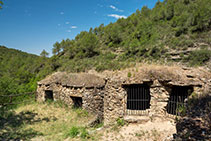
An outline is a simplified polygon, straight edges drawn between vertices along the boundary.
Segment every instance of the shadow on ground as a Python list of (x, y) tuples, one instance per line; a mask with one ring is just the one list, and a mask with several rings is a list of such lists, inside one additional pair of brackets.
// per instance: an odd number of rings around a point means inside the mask
[(177, 122), (176, 126), (177, 130), (177, 134), (175, 136), (175, 140), (207, 140), (211, 139), (211, 95), (207, 95), (200, 98), (197, 98), (190, 101), (189, 104), (190, 105), (187, 109), (187, 113), (185, 117), (183, 117), (179, 120)]
[(38, 113), (29, 112), (31, 111), (22, 112), (18, 114), (10, 110), (9, 110), (2, 107), (0, 109), (0, 140), (28, 140), (34, 137), (39, 135), (39, 136), (43, 134), (31, 129), (24, 129), (24, 126), (28, 124), (35, 124), (35, 123), (44, 121), (48, 122), (50, 121), (49, 118), (42, 118), (42, 119), (35, 117), (37, 114)]

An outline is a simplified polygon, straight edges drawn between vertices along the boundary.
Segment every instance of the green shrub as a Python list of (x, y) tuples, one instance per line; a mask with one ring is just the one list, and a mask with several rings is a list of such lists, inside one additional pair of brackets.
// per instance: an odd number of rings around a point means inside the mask
[(107, 45), (110, 47), (114, 46), (113, 45), (113, 43), (111, 42)]
[(123, 67), (124, 67), (123, 63), (122, 65), (121, 62), (117, 61), (113, 60), (115, 61), (108, 60), (104, 59), (106, 60), (101, 60), (101, 62), (98, 62), (98, 66), (97, 64), (95, 70), (99, 72), (101, 71), (108, 70), (118, 70)]
[(180, 116), (184, 116), (186, 113), (186, 107), (182, 104), (183, 105), (178, 105), (177, 110), (177, 114)]
[(82, 128), (80, 136), (82, 139), (86, 139), (90, 137), (89, 133), (88, 132), (85, 128)]
[(189, 57), (184, 58), (184, 61), (187, 62), (192, 66), (196, 66), (205, 65), (203, 64), (210, 60), (211, 58), (211, 50), (203, 49), (199, 50), (197, 50), (192, 52), (187, 56)]
[(125, 124), (125, 123), (124, 119), (118, 118), (116, 121), (118, 126), (124, 126)]
[(128, 75), (126, 76), (131, 77), (132, 76), (131, 72), (128, 72)]
[(76, 137), (80, 132), (79, 129), (79, 127), (78, 127), (75, 126), (71, 127), (67, 135), (68, 136), (70, 136), (72, 138)]

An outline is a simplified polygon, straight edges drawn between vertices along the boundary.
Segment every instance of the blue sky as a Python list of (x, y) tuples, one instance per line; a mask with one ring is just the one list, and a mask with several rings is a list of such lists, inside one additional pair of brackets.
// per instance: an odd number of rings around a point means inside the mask
[(0, 44), (10, 48), (14, 48), (22, 51), (39, 55), (42, 50), (44, 49), (50, 53), (52, 52), (52, 47), (55, 42), (60, 41), (67, 38), (72, 39), (79, 33), (84, 30), (88, 31), (90, 27), (94, 27), (98, 26), (103, 23), (105, 26), (111, 22), (115, 22), (119, 17), (127, 17), (139, 9), (146, 5), (150, 8), (153, 8), (157, 0), (3, 0), (4, 3), (3, 8), (0, 12)]

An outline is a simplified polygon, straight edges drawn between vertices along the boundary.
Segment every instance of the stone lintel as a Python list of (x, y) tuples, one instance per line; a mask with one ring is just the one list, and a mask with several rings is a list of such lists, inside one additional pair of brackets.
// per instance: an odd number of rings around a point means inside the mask
[(82, 95), (80, 94), (70, 94), (71, 97), (82, 97)]
[(189, 83), (177, 82), (170, 82), (166, 84), (169, 84), (167, 85), (178, 86), (188, 86), (192, 87), (196, 86), (200, 87), (203, 85), (201, 83), (193, 82)]

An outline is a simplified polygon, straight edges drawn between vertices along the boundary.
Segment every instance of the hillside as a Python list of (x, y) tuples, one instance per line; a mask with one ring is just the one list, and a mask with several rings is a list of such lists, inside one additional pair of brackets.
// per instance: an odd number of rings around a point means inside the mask
[[(67, 39), (57, 42), (53, 46), (53, 56), (49, 57), (47, 52), (43, 51), (40, 56), (30, 54), (17, 50), (8, 48), (0, 45), (0, 140), (64, 140), (68, 141), (81, 140), (138, 140), (203, 140), (210, 139), (211, 107), (210, 101), (211, 79), (211, 0), (165, 0), (162, 2), (158, 1), (154, 8), (150, 9), (145, 6), (128, 17), (120, 19), (113, 23), (106, 25), (102, 24), (98, 27), (90, 28), (90, 31), (83, 31), (76, 36), (74, 40)], [(132, 98), (128, 99), (127, 85), (133, 86), (128, 91), (138, 91), (135, 95), (140, 97), (140, 93), (149, 99), (137, 98), (131, 102), (141, 101), (145, 101), (140, 104), (144, 104), (147, 100), (149, 106), (145, 106), (144, 111), (149, 113), (146, 117), (134, 115), (137, 121), (126, 121), (123, 117), (125, 111), (133, 109), (143, 111), (143, 110), (133, 108), (129, 109), (127, 105)], [(54, 72), (58, 74), (68, 74), (68, 72), (87, 72), (92, 75), (77, 77), (75, 74), (68, 77), (64, 75), (65, 80), (55, 76), (58, 81), (52, 84), (40, 84), (37, 89), (37, 82)], [(86, 111), (82, 104), (87, 105), (96, 111), (98, 107), (103, 111), (103, 119), (114, 119), (121, 115), (122, 117), (114, 120), (113, 125), (107, 125), (99, 120), (96, 120), (96, 116)], [(191, 91), (190, 99), (186, 93), (181, 107), (175, 100), (171, 101), (171, 95), (180, 97), (173, 93), (175, 88), (182, 88), (185, 93), (188, 86), (187, 91)], [(88, 81), (94, 79), (93, 75), (99, 76), (103, 78), (102, 87), (96, 89), (96, 82), (90, 87), (85, 87), (85, 79)], [(183, 114), (176, 116), (175, 120), (162, 115), (168, 112), (168, 107), (171, 102), (178, 107), (173, 111)], [(61, 101), (55, 97), (60, 95), (65, 102), (72, 99), (71, 104), (78, 102), (82, 108), (73, 108), (69, 107)], [(68, 79), (80, 85), (67, 84), (60, 82)], [(33, 92), (37, 90), (36, 95), (26, 96), (21, 94), (28, 92)], [(81, 92), (87, 93), (79, 97), (69, 95)], [(34, 101), (39, 99), (39, 92), (43, 101), (40, 103)], [(134, 89), (139, 82), (142, 87), (138, 89)], [(88, 126), (94, 123), (93, 121), (99, 122), (93, 127)], [(51, 76), (42, 82), (48, 81), (52, 82)], [(49, 91), (53, 101), (47, 98)], [(96, 106), (100, 100), (103, 106)], [(84, 101), (84, 97), (90, 101), (89, 103)], [(19, 94), (11, 99), (12, 94)], [(38, 91), (41, 86), (43, 92)], [(147, 86), (147, 96), (145, 92)], [(52, 90), (53, 86), (57, 89)], [(182, 106), (188, 104), (188, 107)], [(150, 113), (147, 108), (151, 109)], [(76, 82), (75, 78), (79, 78)], [(141, 93), (139, 89), (143, 89)], [(96, 96), (96, 100), (92, 97)]]
[(57, 71), (79, 72), (94, 69), (98, 71), (123, 69), (129, 67), (133, 67), (137, 63), (152, 63), (150, 62), (162, 64), (178, 62), (183, 65), (194, 66), (206, 66), (211, 69), (211, 7), (211, 0), (166, 0), (163, 2), (157, 2), (154, 8), (150, 9), (145, 6), (140, 10), (138, 10), (127, 18), (118, 20), (105, 26), (102, 24), (98, 27), (92, 28), (88, 31), (83, 31), (79, 34), (73, 40), (67, 39), (60, 42), (56, 42), (53, 46), (53, 56), (49, 58), (44, 56), (42, 57), (30, 54), (0, 46), (0, 75), (2, 79), (0, 81), (0, 89), (2, 94), (16, 93), (36, 90), (36, 82), (52, 72)]
[(211, 0), (166, 0), (163, 2), (157, 2), (154, 8), (152, 9), (145, 7), (137, 11), (126, 19), (119, 19), (116, 23), (111, 23), (106, 26), (102, 24), (98, 27), (92, 28), (88, 31), (83, 31), (76, 36), (74, 40), (67, 39), (60, 42), (55, 42), (53, 49), (53, 57), (56, 61), (59, 70), (75, 72), (84, 71), (95, 68), (98, 71), (109, 69), (114, 70), (127, 67), (132, 65), (136, 62), (180, 62), (192, 66), (205, 65), (210, 66), (211, 50), (211, 6)]
[(0, 83), (0, 95), (14, 94), (19, 93), (27, 92), (36, 90), (36, 81), (44, 77), (45, 75), (50, 73), (52, 69), (48, 67), (48, 61), (50, 59), (41, 57), (35, 55), (26, 53), (18, 50), (12, 49), (7, 48), (3, 46), (0, 46), (0, 78), (1, 76)]

